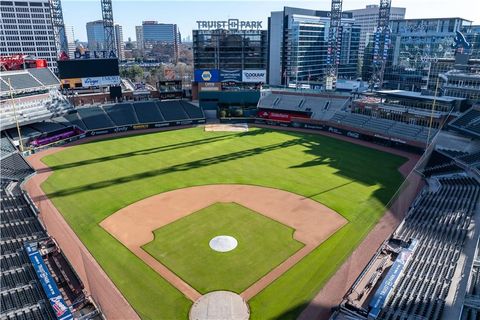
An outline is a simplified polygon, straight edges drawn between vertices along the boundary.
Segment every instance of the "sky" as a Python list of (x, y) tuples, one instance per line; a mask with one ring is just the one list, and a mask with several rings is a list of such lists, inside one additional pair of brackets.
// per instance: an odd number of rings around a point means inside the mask
[[(177, 23), (183, 38), (191, 34), (191, 30), (196, 29), (196, 20), (226, 20), (232, 17), (241, 20), (263, 21), (263, 28), (267, 29), (267, 20), (271, 11), (281, 11), (284, 6), (289, 6), (321, 10), (330, 10), (331, 1), (327, 0), (290, 0), (286, 1), (274, 0), (266, 0), (262, 1), (254, 0), (212, 0), (208, 1), (198, 0), (183, 1), (149, 0), (140, 1), (128, 0), (113, 0), (113, 14), (115, 23), (122, 24), (125, 42), (130, 37), (135, 42), (135, 26), (146, 20), (156, 20), (162, 23)], [(392, 7), (406, 7), (406, 18), (422, 18), (459, 17), (471, 20), (475, 24), (480, 25), (480, 0), (392, 0)], [(100, 0), (63, 0), (62, 5), (65, 25), (74, 27), (75, 38), (83, 41), (87, 41), (85, 22), (102, 19)], [(368, 4), (378, 4), (380, 0), (343, 0), (343, 10), (364, 8)]]

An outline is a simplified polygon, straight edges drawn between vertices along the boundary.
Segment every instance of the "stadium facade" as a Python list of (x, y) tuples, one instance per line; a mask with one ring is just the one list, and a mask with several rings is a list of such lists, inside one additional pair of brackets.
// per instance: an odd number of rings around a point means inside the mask
[(5, 56), (15, 55), (19, 54), (23, 55), (34, 56), (47, 61), (49, 67), (56, 71), (57, 51), (53, 26), (51, 18), (51, 8), (48, 0), (32, 0), (30, 1), (1, 1), (0, 11), (1, 15), (0, 34), (0, 55)]
[[(284, 11), (272, 12), (268, 20), (269, 37), (269, 47), (268, 84), (276, 86), (282, 85), (287, 86), (321, 86), (327, 66), (328, 42), (328, 37), (330, 22), (330, 12), (288, 7), (284, 7)], [(353, 79), (357, 78), (358, 57), (360, 45), (361, 27), (356, 25), (351, 12), (344, 12), (342, 17), (341, 36), (341, 54), (338, 75), (339, 79)]]
[(194, 85), (200, 91), (219, 91), (233, 88), (237, 90), (254, 88), (260, 84), (266, 83), (267, 71), (267, 58), (268, 35), (267, 31), (262, 29), (262, 22), (252, 21), (242, 21), (235, 19), (230, 19), (230, 23), (237, 23), (237, 27), (228, 24), (214, 25), (206, 21), (198, 21), (198, 30), (193, 30)]

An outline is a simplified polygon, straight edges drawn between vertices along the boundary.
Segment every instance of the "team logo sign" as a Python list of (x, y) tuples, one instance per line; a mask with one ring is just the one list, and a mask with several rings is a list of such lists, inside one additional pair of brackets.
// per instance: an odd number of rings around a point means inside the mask
[(210, 81), (212, 77), (211, 73), (209, 72), (211, 71), (206, 71), (208, 70), (204, 71), (203, 70), (201, 77), (202, 75), (202, 79), (205, 81)]

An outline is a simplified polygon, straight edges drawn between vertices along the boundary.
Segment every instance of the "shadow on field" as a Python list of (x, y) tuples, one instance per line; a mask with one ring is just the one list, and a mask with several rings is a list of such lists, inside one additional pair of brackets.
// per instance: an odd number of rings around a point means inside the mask
[(337, 307), (331, 307), (322, 305), (318, 305), (314, 304), (310, 305), (307, 313), (302, 314), (306, 309), (309, 303), (302, 303), (280, 314), (276, 315), (273, 319), (286, 320), (328, 320), (336, 308)]
[(279, 149), (290, 147), (296, 145), (301, 141), (295, 139), (267, 146), (255, 148), (212, 157), (193, 161), (164, 168), (121, 177), (110, 180), (106, 180), (73, 188), (70, 188), (47, 194), (47, 197), (51, 198), (67, 196), (78, 193), (100, 189), (115, 185), (126, 183), (133, 181), (154, 177), (170, 173), (186, 171), (198, 168), (222, 163), (252, 156)]
[[(396, 179), (401, 176), (398, 170), (389, 171), (385, 166), (380, 170), (385, 170), (386, 175), (381, 176), (378, 172), (379, 168), (383, 161), (391, 161), (392, 155), (365, 147), (346, 142), (335, 140), (331, 138), (327, 140), (318, 141), (301, 138), (299, 145), (306, 147), (305, 153), (312, 155), (314, 159), (301, 163), (290, 168), (307, 168), (321, 165), (325, 165), (338, 170), (334, 174), (351, 180), (350, 182), (324, 190), (314, 195), (309, 196), (310, 198), (323, 193), (337, 189), (355, 182), (368, 186), (379, 185), (379, 189), (375, 191), (373, 196), (385, 205), (389, 202), (394, 192), (399, 186), (402, 181)], [(298, 136), (294, 132), (293, 136)]]
[(53, 171), (72, 168), (87, 165), (108, 161), (136, 156), (145, 155), (161, 152), (169, 151), (178, 149), (191, 147), (209, 143), (231, 139), (236, 136), (233, 135), (223, 135), (225, 136), (220, 136), (197, 140), (157, 147), (139, 150), (97, 158), (85, 160), (59, 165), (49, 167), (49, 169), (40, 170), (36, 171), (40, 173), (46, 171), (55, 170)]

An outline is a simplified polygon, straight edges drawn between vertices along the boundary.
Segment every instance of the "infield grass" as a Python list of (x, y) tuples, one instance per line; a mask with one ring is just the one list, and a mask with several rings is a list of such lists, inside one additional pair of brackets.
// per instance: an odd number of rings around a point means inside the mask
[[(153, 256), (198, 291), (203, 294), (213, 291), (224, 290), (240, 293), (266, 274), (301, 248), (303, 244), (293, 239), (293, 234), (295, 230), (236, 203), (217, 203), (154, 231), (155, 237), (153, 241), (143, 246), (143, 249)], [(229, 252), (216, 252), (210, 248), (209, 243), (212, 238), (220, 235), (226, 235), (234, 237), (238, 242), (237, 248)]]
[(123, 207), (158, 193), (191, 186), (229, 183), (248, 184), (277, 188), (306, 196), (327, 206), (344, 216), (350, 222), (332, 236), (273, 283), (249, 301), (252, 319), (295, 318), (303, 308), (367, 234), (384, 213), (386, 204), (402, 182), (398, 167), (405, 162), (404, 158), (324, 136), (254, 128), (245, 133), (204, 132), (202, 127), (110, 139), (82, 144), (48, 156), (42, 160), (55, 171), (41, 186), (79, 237), (138, 313), (145, 319), (186, 319), (192, 303), (173, 287), (99, 226), (100, 222)]

